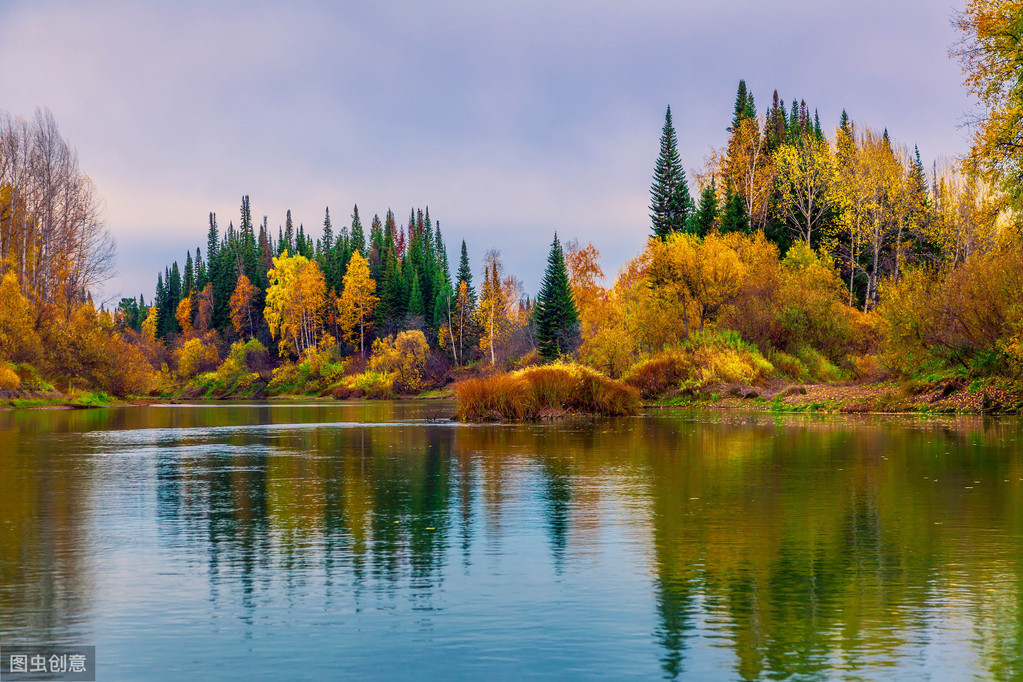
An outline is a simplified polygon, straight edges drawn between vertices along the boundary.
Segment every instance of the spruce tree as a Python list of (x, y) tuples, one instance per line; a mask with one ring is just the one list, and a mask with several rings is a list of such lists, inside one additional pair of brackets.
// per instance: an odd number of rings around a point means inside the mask
[(183, 273), (182, 289), (182, 297), (186, 297), (190, 295), (195, 287), (194, 268), (190, 250), (186, 254), (186, 260)]
[(702, 238), (708, 234), (714, 229), (718, 214), (718, 202), (715, 182), (713, 181), (702, 190), (699, 205), (693, 217), (693, 229), (690, 231)]
[(726, 186), (725, 200), (720, 225), (721, 233), (738, 232), (749, 233), (749, 221), (746, 212), (745, 203), (741, 194), (733, 190), (729, 182)]
[(663, 240), (671, 233), (685, 230), (688, 217), (693, 209), (693, 202), (689, 192), (684, 170), (679, 156), (676, 133), (672, 121), (670, 106), (666, 110), (665, 121), (660, 142), (660, 152), (656, 162), (651, 193), (651, 216), (653, 235)]
[(536, 334), (539, 353), (544, 359), (552, 359), (576, 349), (580, 339), (579, 318), (570, 285), (562, 249), (555, 233), (544, 277), (533, 314), (536, 327)]
[(746, 84), (744, 80), (740, 80), (733, 110), (733, 118), (731, 130), (735, 130), (743, 120), (756, 117), (756, 111), (754, 99), (752, 94), (748, 92)]
[(209, 227), (207, 239), (207, 262), (211, 264), (215, 261), (218, 245), (219, 247), (219, 235), (215, 213), (211, 212), (209, 215)]
[(467, 291), (473, 307), (475, 307), (476, 301), (476, 293), (472, 283), (472, 273), (471, 268), (467, 254), (467, 247), (463, 238), (461, 245), (459, 267), (457, 273), (457, 279), (456, 286), (462, 282), (466, 282)]
[(355, 205), (351, 217), (350, 242), (351, 252), (358, 251), (364, 258), (366, 255), (366, 245), (364, 231), (361, 222), (357, 205)]

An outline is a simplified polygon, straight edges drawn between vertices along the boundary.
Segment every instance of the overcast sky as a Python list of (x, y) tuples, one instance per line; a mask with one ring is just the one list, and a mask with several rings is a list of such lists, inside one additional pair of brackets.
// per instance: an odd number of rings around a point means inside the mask
[(28, 118), (36, 107), (49, 107), (106, 202), (106, 222), (118, 242), (118, 276), (107, 285), (104, 296), (145, 294), (150, 301), (158, 270), (206, 241), (207, 214), (215, 210), (222, 228), (238, 219), (241, 194), (250, 194), (255, 219), (267, 215), (275, 234), (287, 209), (318, 236), (327, 205), (337, 228), (358, 204), (365, 224), (391, 207), (402, 221), (413, 206), (427, 206), (441, 225), (453, 259), (464, 237), (476, 271), (487, 248), (500, 249), (509, 268), (535, 296), (553, 233), (597, 245), (608, 276), (640, 249), (649, 231), (649, 187), (666, 105), (671, 104), (686, 169), (697, 170), (710, 148), (724, 145), (738, 80), (746, 79), (761, 112), (776, 88), (786, 102), (804, 98), (830, 132), (844, 107), (857, 123), (888, 129), (895, 142), (919, 146), (926, 164), (964, 152), (966, 132), (958, 127), (970, 104), (947, 50), (958, 38), (949, 21), (962, 0), (722, 0), (660, 1), (624, 0), (400, 3), (378, 2), (71, 2), (0, 0), (0, 108)]

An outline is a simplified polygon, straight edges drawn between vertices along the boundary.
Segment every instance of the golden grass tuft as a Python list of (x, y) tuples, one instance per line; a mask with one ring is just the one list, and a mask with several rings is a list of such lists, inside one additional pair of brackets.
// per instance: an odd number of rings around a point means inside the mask
[(456, 416), (460, 421), (513, 420), (533, 420), (554, 415), (576, 413), (610, 416), (635, 415), (640, 407), (638, 391), (582, 366), (566, 364), (554, 364), (527, 368), (510, 373), (466, 380), (456, 385), (454, 389), (458, 404)]

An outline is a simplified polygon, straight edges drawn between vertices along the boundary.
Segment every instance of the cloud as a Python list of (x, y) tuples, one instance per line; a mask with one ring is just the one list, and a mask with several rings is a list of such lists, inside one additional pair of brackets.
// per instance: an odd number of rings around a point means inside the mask
[(672, 104), (685, 164), (695, 169), (711, 146), (723, 145), (737, 80), (744, 77), (763, 108), (775, 87), (787, 101), (804, 97), (830, 129), (844, 107), (858, 121), (889, 129), (895, 140), (919, 144), (925, 159), (957, 154), (966, 147), (956, 123), (968, 104), (956, 66), (945, 53), (956, 37), (948, 21), (953, 9), (927, 0), (847, 3), (814, 1), (628, 2), (624, 1), (481, 3), (246, 3), (24, 2), (0, 5), (6, 40), (0, 44), (0, 89), (11, 112), (28, 116), (37, 105), (50, 107), (107, 202), (107, 222), (120, 243), (119, 276), (107, 292), (150, 292), (163, 265), (205, 242), (206, 215), (216, 210), (222, 225), (237, 217), (241, 194), (251, 195), (254, 212), (278, 226), (288, 208), (308, 227), (319, 226), (327, 204), (338, 224), (357, 202), (366, 220), (390, 207), (403, 219), (411, 206), (428, 206), (442, 224), (452, 252), (464, 236), (475, 261), (489, 248), (499, 248), (530, 292), (538, 287), (552, 233), (596, 243), (609, 273), (640, 249), (648, 231), (647, 193), (665, 104)]

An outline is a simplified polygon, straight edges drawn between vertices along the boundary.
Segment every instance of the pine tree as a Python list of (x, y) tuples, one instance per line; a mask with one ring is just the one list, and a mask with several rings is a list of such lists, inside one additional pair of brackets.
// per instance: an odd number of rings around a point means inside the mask
[(290, 254), (295, 255), (297, 252), (292, 218), (290, 208), (286, 213), (286, 218), (283, 236), (283, 248)]
[(195, 286), (194, 267), (190, 251), (186, 253), (186, 260), (183, 273), (183, 280), (182, 284), (183, 288), (182, 295), (184, 297), (191, 294)]
[(209, 215), (209, 228), (207, 238), (207, 258), (210, 263), (215, 259), (217, 250), (219, 243), (219, 233), (215, 213), (211, 212)]
[(534, 316), (539, 354), (546, 359), (552, 359), (574, 350), (578, 344), (580, 336), (579, 317), (572, 293), (562, 249), (556, 234), (555, 235), (541, 288), (537, 298)]
[(733, 118), (731, 130), (735, 130), (743, 120), (756, 117), (756, 111), (754, 99), (752, 94), (748, 92), (746, 84), (744, 80), (740, 80), (733, 110)]
[(704, 237), (714, 229), (718, 215), (718, 202), (715, 183), (712, 178), (712, 182), (702, 190), (699, 205), (693, 217), (693, 228), (691, 231), (701, 238)]
[(350, 240), (350, 246), (352, 252), (358, 251), (361, 255), (366, 256), (366, 242), (363, 228), (361, 222), (357, 205), (355, 205), (351, 217)]
[(720, 233), (738, 232), (749, 233), (749, 221), (746, 213), (745, 202), (741, 194), (734, 191), (729, 183), (726, 187), (725, 201), (720, 223)]
[(409, 318), (423, 318), (425, 311), (425, 304), (420, 281), (420, 277), (417, 271), (413, 269), (410, 278), (412, 282), (408, 306), (408, 314)]
[(684, 170), (679, 155), (676, 135), (669, 106), (666, 111), (665, 121), (660, 142), (660, 151), (655, 167), (651, 195), (650, 214), (654, 236), (663, 239), (672, 233), (685, 230), (687, 219), (692, 211), (693, 202), (689, 192)]
[(476, 302), (476, 293), (472, 283), (472, 273), (467, 252), (466, 242), (462, 239), (459, 266), (457, 273), (457, 284), (465, 282), (468, 296), (473, 308), (475, 308)]

